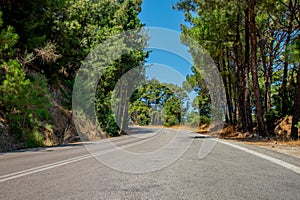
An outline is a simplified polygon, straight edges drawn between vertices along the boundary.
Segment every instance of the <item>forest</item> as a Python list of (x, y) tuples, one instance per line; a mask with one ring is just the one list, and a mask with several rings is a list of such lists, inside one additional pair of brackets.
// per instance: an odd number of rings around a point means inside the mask
[[(217, 66), (222, 77), (226, 92), (226, 123), (239, 127), (243, 133), (256, 131), (258, 135), (265, 137), (274, 136), (274, 125), (278, 119), (292, 116), (291, 139), (298, 140), (299, 113), (300, 77), (299, 53), (300, 48), (299, 21), (300, 9), (298, 0), (268, 0), (264, 1), (248, 0), (243, 1), (231, 0), (227, 1), (219, 0), (180, 0), (173, 8), (183, 11), (188, 25), (182, 25), (182, 34), (187, 35), (197, 41), (207, 50)], [(197, 87), (205, 87), (201, 73), (194, 69), (194, 74), (186, 79)], [(209, 103), (208, 91), (198, 89), (200, 101)]]
[[(74, 141), (77, 136), (72, 115), (72, 93), (76, 75), (81, 65), (91, 50), (112, 36), (131, 30), (146, 27), (141, 22), (138, 16), (141, 11), (142, 0), (40, 0), (30, 1), (0, 0), (0, 149), (4, 151), (26, 147), (49, 146)], [(225, 87), (226, 98), (225, 124), (233, 126), (243, 133), (256, 133), (263, 137), (275, 137), (274, 126), (278, 120), (292, 116), (290, 139), (298, 140), (298, 132), (300, 112), (300, 31), (300, 8), (298, 0), (268, 0), (264, 1), (248, 0), (178, 0), (173, 9), (184, 13), (185, 21), (181, 26), (182, 34), (190, 37), (207, 50), (217, 66)], [(111, 104), (116, 84), (125, 73), (136, 67), (145, 65), (146, 58), (152, 55), (147, 49), (147, 41), (138, 39), (135, 41), (142, 47), (138, 50), (131, 50), (113, 62), (105, 71), (97, 87), (96, 108), (97, 119), (103, 133), (109, 137), (124, 134), (130, 122), (140, 125), (157, 124), (167, 126), (182, 124), (199, 126), (210, 122), (210, 96), (203, 79), (201, 72), (196, 70), (198, 66), (193, 66), (193, 74), (186, 76), (186, 81), (198, 95), (192, 105), (192, 109), (184, 109), (183, 105), (188, 97), (179, 86), (168, 84), (163, 84), (156, 80), (152, 80), (134, 92), (130, 99), (130, 104), (119, 110), (117, 119), (115, 119)], [(142, 69), (138, 74), (142, 80), (146, 76)], [(119, 97), (130, 98), (122, 90)], [(182, 36), (182, 42), (192, 49)], [(199, 123), (195, 124), (195, 119), (199, 119)]]

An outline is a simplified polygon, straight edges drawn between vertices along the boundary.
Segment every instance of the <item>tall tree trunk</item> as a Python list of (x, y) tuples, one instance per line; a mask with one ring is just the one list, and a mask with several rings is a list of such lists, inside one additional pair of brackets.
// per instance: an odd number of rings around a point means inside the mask
[(298, 63), (297, 79), (296, 88), (295, 96), (294, 101), (293, 117), (292, 122), (291, 136), (293, 140), (298, 140), (298, 128), (297, 126), (299, 121), (300, 113), (300, 64)]
[[(265, 113), (269, 113), (269, 112), (271, 108), (271, 87), (273, 71), (273, 55), (275, 50), (273, 49), (272, 48), (272, 44), (269, 48), (269, 50), (267, 53), (267, 43), (265, 39), (264, 40), (262, 36), (259, 32), (258, 36), (259, 38), (259, 47), (261, 51), (261, 55), (262, 61), (264, 68), (265, 86)], [(267, 56), (269, 53), (269, 58), (267, 61)], [(275, 37), (274, 36), (273, 33), (271, 38)]]
[[(228, 48), (226, 48), (226, 52), (227, 56), (226, 54), (227, 62), (227, 69), (229, 73), (228, 74), (228, 90), (229, 104), (231, 108), (230, 109), (231, 114), (230, 112), (230, 114), (232, 123), (230, 124), (236, 125), (236, 116), (235, 118), (236, 114), (235, 107), (233, 104), (234, 100), (233, 102), (234, 95), (233, 94), (232, 79), (231, 74), (232, 74), (230, 70), (231, 70), (230, 67), (230, 61), (229, 56), (230, 52), (229, 52)], [(226, 67), (226, 64), (225, 65)]]
[[(288, 114), (287, 110), (288, 110), (287, 100), (288, 98), (287, 91), (288, 67), (289, 62), (288, 60), (288, 56), (285, 56), (284, 65), (283, 75), (282, 86), (282, 116), (286, 116)], [(291, 33), (291, 28), (290, 26), (287, 34), (287, 38), (285, 43), (286, 47), (286, 53), (288, 50), (288, 45), (290, 41)]]
[(247, 131), (251, 133), (253, 132), (252, 113), (250, 98), (249, 79), (249, 71), (250, 51), (250, 45), (249, 40), (250, 42), (249, 25), (249, 7), (247, 6), (244, 12), (245, 16), (245, 57), (244, 64), (245, 82), (244, 103)]
[(238, 104), (240, 112), (240, 117), (242, 124), (242, 128), (244, 133), (247, 132), (246, 124), (246, 120), (244, 102), (244, 79), (245, 73), (244, 75), (244, 70), (242, 62), (242, 58), (241, 54), (242, 52), (240, 36), (239, 24), (240, 22), (240, 14), (237, 15), (236, 26), (236, 36), (234, 46), (234, 50), (235, 58), (234, 58), (236, 66), (236, 72), (238, 80), (237, 82), (238, 98)]
[[(227, 124), (228, 122), (231, 126), (233, 124), (232, 113), (232, 104), (230, 95), (230, 91), (231, 87), (230, 88), (231, 81), (230, 83), (230, 78), (229, 78), (228, 77), (228, 82), (227, 79), (226, 74), (224, 78), (223, 76), (223, 79), (225, 87), (225, 93), (227, 102), (228, 112), (227, 110), (228, 115), (228, 119)], [(226, 69), (226, 63), (224, 58), (223, 56), (222, 63), (224, 72), (225, 70), (229, 70), (228, 68)], [(230, 74), (229, 72), (228, 75), (230, 77)]]
[(259, 39), (259, 46), (261, 51), (261, 55), (262, 61), (264, 68), (265, 86), (265, 113), (267, 113), (270, 111), (271, 105), (271, 85), (272, 67), (272, 52), (268, 52), (270, 53), (268, 63), (266, 56), (267, 54), (265, 50), (266, 49), (266, 45), (265, 42), (261, 36), (261, 34), (258, 35)]
[(271, 95), (272, 93), (271, 88), (273, 72), (273, 67), (272, 69), (273, 63), (273, 56), (271, 52), (267, 65), (266, 78), (265, 88), (266, 86), (266, 112), (268, 113), (270, 111), (271, 107)]
[(256, 0), (249, 0), (250, 4), (249, 10), (250, 16), (250, 23), (251, 43), (251, 65), (252, 79), (254, 90), (255, 101), (256, 109), (256, 113), (258, 128), (259, 135), (263, 136), (264, 137), (268, 136), (267, 132), (266, 132), (264, 124), (263, 111), (262, 103), (261, 98), (261, 94), (258, 80), (257, 65), (257, 42), (256, 31), (255, 14), (255, 10)]
[(230, 69), (231, 67), (231, 61), (232, 61), (230, 57), (231, 52), (227, 49), (227, 66), (229, 73), (228, 77), (229, 95), (232, 107), (232, 120), (234, 125), (238, 124), (237, 123), (237, 117), (239, 114), (237, 102), (237, 93), (236, 89), (238, 88), (232, 83), (236, 81), (233, 81), (231, 75), (237, 69)]
[[(299, 13), (299, 3), (297, 0), (295, 1), (290, 0), (288, 6), (289, 15), (288, 20), (287, 34), (287, 38), (285, 42), (285, 48), (286, 54), (288, 50), (288, 46), (290, 42), (293, 28), (293, 21), (296, 19), (298, 22), (298, 28), (300, 24), (298, 20), (297, 19), (297, 14), (295, 13)], [(290, 113), (288, 113), (288, 101), (287, 103), (288, 96), (287, 92), (288, 72), (288, 66), (289, 62), (287, 54), (285, 57), (284, 64), (284, 71), (282, 87), (282, 116), (285, 116)]]

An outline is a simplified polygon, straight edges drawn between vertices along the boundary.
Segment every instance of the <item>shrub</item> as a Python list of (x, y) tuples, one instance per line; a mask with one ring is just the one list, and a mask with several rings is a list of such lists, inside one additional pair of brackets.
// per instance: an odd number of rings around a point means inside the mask
[(14, 135), (17, 139), (24, 143), (28, 147), (39, 146), (43, 144), (43, 137), (38, 132), (39, 129), (44, 129), (43, 126), (44, 122), (50, 119), (50, 113), (48, 109), (51, 105), (49, 100), (47, 84), (44, 77), (40, 75), (31, 75), (30, 78), (27, 78), (24, 71), (20, 65), (16, 60), (11, 60), (2, 64), (1, 67), (5, 72), (5, 78), (0, 86), (0, 94), (2, 98), (0, 100), (0, 105), (3, 109), (7, 119), (10, 131), (10, 134)]

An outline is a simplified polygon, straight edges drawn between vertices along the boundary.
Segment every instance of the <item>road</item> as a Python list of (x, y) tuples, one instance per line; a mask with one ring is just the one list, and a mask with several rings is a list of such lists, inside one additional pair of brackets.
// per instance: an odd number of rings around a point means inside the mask
[[(170, 129), (159, 129), (135, 128), (132, 135), (110, 139), (71, 145), (61, 147), (41, 148), (0, 154), (0, 200), (17, 199), (142, 199), (273, 199), (300, 199), (300, 159), (295, 158), (257, 147), (223, 141), (204, 137), (189, 131), (177, 131)], [(204, 157), (199, 159), (199, 149), (209, 142), (216, 141), (215, 147)], [(128, 153), (137, 156), (149, 155), (153, 156), (140, 159), (133, 157), (125, 157), (119, 150), (124, 149)], [(176, 145), (163, 149), (165, 145), (177, 139), (169, 140), (177, 134), (179, 135)], [(162, 157), (155, 157), (150, 152), (154, 152)], [(182, 155), (177, 149), (185, 150)], [(188, 149), (183, 147), (188, 144)]]

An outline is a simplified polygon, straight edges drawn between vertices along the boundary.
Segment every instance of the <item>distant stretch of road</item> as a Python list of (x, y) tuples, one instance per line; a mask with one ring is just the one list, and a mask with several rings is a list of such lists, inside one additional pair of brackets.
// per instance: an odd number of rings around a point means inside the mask
[[(257, 147), (204, 137), (198, 134), (188, 131), (178, 131), (171, 129), (133, 128), (132, 135), (81, 144), (76, 144), (58, 147), (32, 149), (0, 154), (0, 199), (6, 200), (15, 199), (26, 199), (30, 200), (41, 199), (96, 199), (182, 199), (291, 199), (300, 200), (300, 159)], [(204, 158), (199, 158), (199, 151), (208, 141), (217, 143)], [(184, 149), (186, 144), (188, 146), (182, 155), (178, 153), (178, 149)], [(168, 143), (168, 148), (162, 148)], [(171, 138), (177, 134), (178, 138)]]

